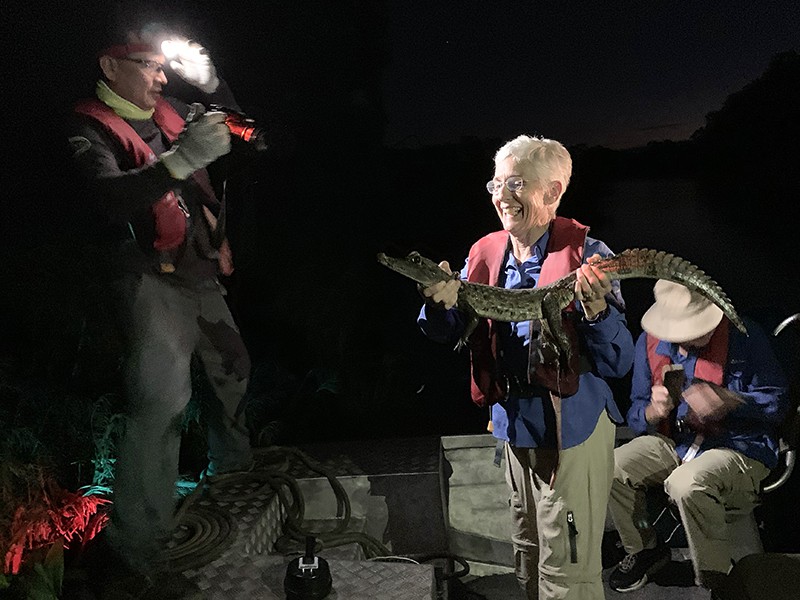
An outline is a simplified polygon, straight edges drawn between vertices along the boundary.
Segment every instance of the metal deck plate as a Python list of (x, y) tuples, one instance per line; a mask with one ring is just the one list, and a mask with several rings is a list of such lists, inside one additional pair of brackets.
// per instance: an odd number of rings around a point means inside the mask
[[(169, 547), (170, 561), (173, 570), (180, 571), (204, 590), (209, 600), (248, 599), (252, 598), (285, 600), (283, 581), (287, 566), (293, 557), (270, 553), (276, 540), (281, 536), (286, 512), (270, 484), (270, 465), (258, 464), (254, 471), (215, 485), (211, 494), (207, 493), (192, 500), (181, 519), (181, 523)], [(434, 565), (399, 562), (348, 560), (354, 554), (344, 547), (332, 547), (321, 552), (320, 556), (328, 560), (333, 581), (333, 590), (328, 598), (352, 600), (430, 600), (435, 597)], [(325, 462), (338, 477), (345, 462), (331, 456)]]

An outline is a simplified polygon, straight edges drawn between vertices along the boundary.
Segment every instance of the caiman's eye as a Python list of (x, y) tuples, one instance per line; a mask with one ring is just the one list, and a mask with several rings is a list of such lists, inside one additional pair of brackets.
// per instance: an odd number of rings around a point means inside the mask
[(415, 263), (418, 264), (421, 262), (421, 256), (420, 254), (416, 252), (411, 252), (408, 257), (410, 261)]

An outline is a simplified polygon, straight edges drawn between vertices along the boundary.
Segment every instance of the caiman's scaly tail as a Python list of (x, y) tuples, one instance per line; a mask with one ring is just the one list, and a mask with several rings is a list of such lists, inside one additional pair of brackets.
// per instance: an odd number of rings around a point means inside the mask
[(687, 260), (666, 252), (649, 249), (629, 249), (617, 254), (599, 260), (593, 264), (616, 279), (646, 278), (671, 280), (703, 295), (722, 309), (727, 318), (743, 333), (747, 334), (747, 329), (729, 299), (717, 282), (712, 279), (702, 270)]
[[(573, 290), (576, 276), (574, 271), (544, 286), (527, 289), (504, 289), (477, 283), (462, 282), (457, 306), (476, 318), (481, 317), (501, 321), (518, 321), (544, 318), (550, 323), (552, 334), (559, 342), (559, 346), (567, 352), (568, 341), (558, 327), (561, 312), (574, 298)], [(610, 275), (611, 279), (627, 279), (640, 278), (663, 279), (681, 284), (703, 296), (718, 306), (728, 318), (742, 333), (747, 334), (746, 328), (723, 289), (702, 270), (690, 262), (671, 253), (649, 249), (629, 249), (617, 254), (602, 258), (592, 263)], [(435, 262), (420, 255), (416, 251), (403, 258), (393, 258), (381, 253), (377, 256), (380, 263), (424, 286), (459, 276), (446, 273)]]

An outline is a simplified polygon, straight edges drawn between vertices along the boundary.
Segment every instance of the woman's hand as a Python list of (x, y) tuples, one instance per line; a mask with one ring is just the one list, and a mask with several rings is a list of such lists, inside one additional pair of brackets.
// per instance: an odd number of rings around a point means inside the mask
[(612, 289), (611, 280), (606, 273), (591, 264), (602, 258), (598, 253), (589, 258), (587, 263), (580, 266), (576, 271), (575, 296), (581, 303), (586, 320), (592, 321), (608, 307), (605, 297)]
[[(447, 310), (455, 306), (458, 299), (458, 293), (461, 283), (458, 278), (452, 278), (445, 281), (441, 281), (427, 287), (417, 286), (427, 305), (433, 308), (443, 310)], [(443, 261), (439, 263), (439, 267), (448, 274), (452, 275), (453, 273), (447, 261)]]

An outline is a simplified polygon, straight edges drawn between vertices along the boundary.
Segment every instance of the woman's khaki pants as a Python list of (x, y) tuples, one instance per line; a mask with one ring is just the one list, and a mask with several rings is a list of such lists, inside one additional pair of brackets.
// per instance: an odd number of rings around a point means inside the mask
[(613, 450), (616, 429), (604, 410), (591, 437), (579, 445), (560, 452), (555, 480), (550, 486), (556, 451), (549, 449), (528, 449), (505, 445), (506, 478), (511, 490), (512, 541), (514, 548), (517, 577), (529, 600), (603, 600), (601, 546), (607, 512), (607, 502), (613, 474)]

